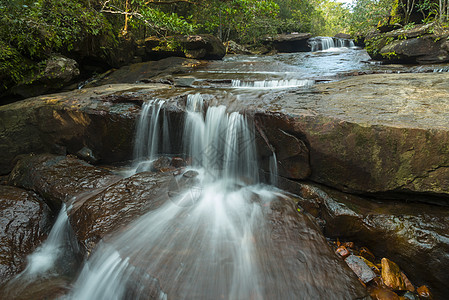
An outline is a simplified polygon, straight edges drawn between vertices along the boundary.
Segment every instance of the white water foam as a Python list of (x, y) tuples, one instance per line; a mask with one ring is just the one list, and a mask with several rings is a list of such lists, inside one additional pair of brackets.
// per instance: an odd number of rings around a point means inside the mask
[[(171, 284), (179, 287), (170, 289), (176, 294), (176, 289), (184, 289), (190, 293), (177, 297), (184, 299), (200, 298), (209, 300), (223, 294), (226, 299), (262, 299), (262, 287), (260, 283), (260, 259), (255, 248), (254, 239), (258, 232), (264, 228), (265, 221), (261, 211), (261, 203), (270, 201), (275, 195), (257, 185), (248, 185), (248, 181), (257, 183), (258, 168), (256, 158), (253, 127), (246, 117), (236, 112), (227, 113), (224, 106), (210, 107), (204, 112), (204, 102), (200, 94), (189, 96), (187, 103), (187, 111), (183, 142), (188, 156), (192, 157), (192, 166), (198, 173), (200, 191), (193, 206), (179, 206), (177, 201), (169, 201), (156, 211), (149, 212), (129, 226), (127, 230), (108, 243), (103, 243), (88, 260), (68, 299), (120, 299), (129, 298), (131, 293), (133, 299), (148, 299), (148, 293), (154, 293), (156, 299), (166, 299), (164, 289), (155, 275), (174, 280)], [(190, 190), (185, 190), (180, 197), (191, 195)]]
[(254, 81), (232, 80), (231, 84), (233, 88), (260, 89), (279, 89), (286, 88), (301, 87), (310, 86), (314, 84), (315, 80), (305, 80), (292, 79), (288, 80), (260, 80)]

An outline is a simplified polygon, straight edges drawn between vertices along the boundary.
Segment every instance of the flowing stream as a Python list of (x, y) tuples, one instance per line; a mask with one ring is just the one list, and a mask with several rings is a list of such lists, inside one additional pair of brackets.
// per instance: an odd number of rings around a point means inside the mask
[[(373, 66), (366, 63), (366, 52), (354, 49), (352, 43), (329, 38), (318, 38), (312, 46), (317, 52), (310, 53), (282, 54), (274, 56), (232, 56), (189, 74), (194, 80), (192, 92), (186, 97), (184, 128), (171, 128), (166, 109), (167, 100), (154, 99), (143, 104), (140, 117), (137, 124), (134, 151), (134, 162), (126, 175), (148, 171), (157, 157), (172, 153), (174, 136), (182, 135), (178, 142), (185, 158), (190, 162), (189, 167), (172, 179), (183, 188), (160, 207), (136, 219), (123, 230), (99, 243), (82, 268), (70, 291), (64, 298), (77, 300), (92, 299), (241, 299), (350, 299), (353, 295), (351, 288), (345, 296), (335, 295), (335, 290), (342, 289), (342, 277), (333, 265), (334, 254), (325, 252), (316, 242), (321, 241), (304, 216), (292, 216), (297, 212), (294, 206), (286, 209), (288, 196), (276, 188), (278, 171), (275, 150), (269, 160), (270, 185), (260, 183), (255, 140), (255, 128), (252, 118), (242, 113), (246, 101), (263, 101), (265, 95), (276, 95), (287, 90), (297, 92), (321, 81), (334, 80), (340, 75), (357, 70), (369, 70)], [(47, 241), (30, 257), (28, 266), (20, 277), (41, 276), (53, 269), (58, 258), (67, 248), (65, 235), (71, 231), (64, 208)], [(205, 90), (232, 99), (226, 104), (238, 102), (239, 109), (206, 101), (200, 93)]]
[[(278, 195), (269, 188), (258, 185), (258, 167), (256, 158), (253, 127), (245, 116), (237, 112), (228, 113), (225, 106), (212, 106), (206, 110), (200, 93), (188, 96), (183, 142), (187, 156), (192, 158), (192, 166), (187, 172), (197, 173), (195, 186), (190, 186), (175, 199), (157, 210), (146, 214), (133, 223), (126, 232), (115, 237), (112, 242), (104, 243), (97, 249), (85, 266), (69, 299), (147, 299), (150, 293), (153, 299), (167, 299), (166, 291), (176, 295), (175, 299), (213, 299), (220, 296), (226, 299), (261, 299), (265, 293), (262, 286), (263, 280), (262, 264), (258, 248), (265, 247), (268, 239), (263, 234), (266, 221), (262, 212), (262, 205), (269, 202)], [(151, 138), (155, 138), (154, 129), (148, 130), (146, 117), (142, 115), (138, 125), (136, 148), (140, 149), (144, 134), (148, 132)], [(142, 114), (149, 114), (154, 118), (160, 118), (161, 102), (152, 102), (142, 110)], [(168, 280), (173, 283), (174, 287), (160, 286)], [(152, 119), (148, 128), (158, 123)], [(150, 151), (150, 158), (156, 153)]]

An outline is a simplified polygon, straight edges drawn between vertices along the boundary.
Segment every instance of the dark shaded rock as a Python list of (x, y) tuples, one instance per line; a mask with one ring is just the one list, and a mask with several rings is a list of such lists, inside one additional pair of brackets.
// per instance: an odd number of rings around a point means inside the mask
[(178, 57), (169, 57), (155, 61), (149, 61), (125, 66), (113, 72), (109, 72), (100, 79), (85, 86), (87, 87), (98, 86), (107, 84), (124, 83), (149, 82), (156, 81), (170, 75), (177, 74), (187, 73), (195, 66), (205, 63), (194, 59)]
[(90, 163), (94, 163), (98, 161), (91, 149), (90, 149), (87, 147), (83, 147), (81, 150), (76, 153), (77, 157), (86, 161)]
[(356, 241), (369, 247), (378, 256), (388, 257), (398, 264), (415, 284), (428, 284), (436, 295), (443, 298), (449, 292), (447, 283), (449, 279), (445, 266), (449, 265), (449, 248), (448, 233), (449, 212), (448, 208), (418, 203), (407, 203), (396, 201), (379, 202), (339, 192), (326, 188), (302, 184), (296, 184), (296, 191), (301, 197), (300, 204), (303, 208), (321, 221), (325, 235), (334, 238), (338, 237)]
[(347, 39), (351, 39), (351, 35), (344, 33), (337, 33), (334, 37), (338, 38)]
[(374, 279), (376, 275), (371, 269), (363, 260), (358, 257), (354, 255), (349, 255), (345, 260), (345, 261), (348, 265), (354, 272), (357, 276), (363, 283), (367, 283)]
[(81, 193), (104, 187), (120, 179), (120, 177), (108, 171), (93, 166), (85, 162), (70, 156), (58, 156), (46, 154), (40, 155), (29, 155), (20, 159), (10, 175), (9, 180), (10, 184), (34, 191), (43, 197), (48, 204), (55, 210), (59, 209), (62, 202), (67, 202), (73, 197)]
[(295, 52), (306, 52), (310, 51), (310, 47), (307, 40), (313, 36), (309, 33), (293, 33), (291, 34), (281, 34), (271, 37), (266, 38), (263, 42), (266, 46), (279, 52), (284, 52), (288, 53)]
[(183, 158), (179, 157), (176, 157), (172, 158), (171, 162), (171, 166), (176, 167), (174, 168), (178, 168), (185, 167), (187, 165), (185, 160)]
[(273, 114), (273, 119), (268, 123), (264, 117), (256, 118), (256, 141), (258, 152), (260, 165), (264, 170), (269, 171), (270, 159), (272, 159), (273, 151), (276, 155), (277, 165), (278, 171), (278, 175), (288, 178), (302, 179), (306, 178), (310, 175), (309, 154), (309, 149), (301, 138), (288, 132), (288, 128), (282, 125), (282, 115)]
[(236, 43), (237, 42), (231, 41), (227, 41), (229, 42), (225, 42), (224, 45), (226, 48), (226, 53), (229, 54), (251, 54), (251, 52), (243, 46)]
[(173, 56), (197, 59), (216, 60), (222, 59), (226, 53), (226, 49), (220, 40), (213, 35), (205, 34), (198, 35), (180, 36), (164, 37), (166, 38), (150, 37), (143, 42), (146, 54), (145, 59), (150, 60), (166, 58)]
[(19, 84), (11, 89), (8, 93), (12, 95), (19, 96), (23, 98), (31, 97), (58, 90), (67, 85), (80, 75), (80, 72), (78, 68), (78, 64), (75, 60), (59, 55), (53, 55), (43, 63), (40, 71), (33, 75), (33, 77), (25, 79), (23, 83)]
[(11, 279), (25, 268), (26, 262), (26, 256), (30, 254), (43, 242), (51, 228), (52, 224), (52, 217), (51, 212), (47, 205), (39, 199), (35, 193), (9, 186), (0, 186), (0, 285)]
[(165, 173), (153, 173), (143, 172), (121, 180), (111, 185), (98, 193), (87, 194), (75, 202), (70, 217), (69, 215), (70, 222), (78, 239), (89, 253), (100, 240), (107, 235), (118, 230), (126, 230), (126, 225), (145, 213), (158, 207), (168, 200), (168, 185), (173, 175)]

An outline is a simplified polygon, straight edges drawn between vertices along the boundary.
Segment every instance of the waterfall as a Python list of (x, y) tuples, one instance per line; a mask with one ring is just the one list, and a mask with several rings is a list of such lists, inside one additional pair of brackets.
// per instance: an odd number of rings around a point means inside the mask
[(269, 80), (251, 81), (233, 80), (231, 81), (232, 87), (239, 88), (258, 88), (256, 89), (265, 88), (271, 89), (282, 88), (286, 88), (297, 87), (310, 86), (314, 84), (314, 80), (305, 80), (292, 79), (288, 80)]
[(341, 38), (331, 37), (317, 37), (309, 39), (309, 44), (312, 52), (323, 50), (327, 50), (335, 48), (350, 48), (355, 47), (353, 40)]
[[(166, 202), (162, 207), (139, 218), (123, 232), (107, 243), (103, 241), (85, 265), (68, 299), (148, 299), (150, 294), (156, 299), (166, 299), (169, 289), (173, 298), (191, 299), (195, 298), (212, 299), (222, 295), (227, 299), (258, 299), (262, 297), (260, 261), (253, 240), (259, 231), (266, 232), (261, 203), (269, 202), (275, 195), (256, 185), (247, 185), (258, 181), (258, 169), (255, 149), (254, 126), (247, 117), (237, 112), (228, 113), (225, 106), (215, 106), (207, 108), (200, 94), (188, 95), (186, 106), (185, 127), (183, 133), (183, 144), (185, 155), (192, 158), (192, 169), (199, 175), (193, 205), (183, 206), (176, 199)], [(157, 134), (151, 134), (155, 120), (147, 120), (147, 115), (158, 116), (161, 104), (152, 102), (151, 108), (145, 105), (138, 125), (137, 136), (144, 136), (141, 131), (150, 132), (150, 137), (158, 138)], [(180, 194), (179, 198), (193, 197), (190, 186)], [(162, 285), (158, 278), (169, 280), (173, 286)], [(184, 178), (181, 173), (176, 180)], [(146, 142), (142, 147), (150, 148)]]
[(270, 184), (274, 186), (276, 186), (278, 182), (278, 173), (277, 160), (275, 152), (273, 150), (273, 154), (270, 158), (270, 164), (269, 168), (270, 172)]
[[(164, 153), (168, 153), (170, 150), (170, 143), (168, 118), (163, 108), (165, 101), (161, 100), (152, 100), (143, 104), (141, 113), (137, 125), (134, 150), (134, 167), (130, 174), (132, 174), (136, 172), (147, 171), (151, 168), (151, 162), (155, 160), (160, 150)], [(160, 145), (161, 139), (162, 141), (162, 145)]]

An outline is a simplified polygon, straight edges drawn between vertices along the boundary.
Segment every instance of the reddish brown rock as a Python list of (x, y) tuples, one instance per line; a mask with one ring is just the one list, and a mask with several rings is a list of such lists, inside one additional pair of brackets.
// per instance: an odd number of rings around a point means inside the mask
[(403, 272), (401, 272), (401, 276), (405, 284), (407, 290), (413, 293), (414, 291), (415, 293), (415, 288), (411, 282)]
[(0, 186), (0, 285), (4, 283), (23, 270), (26, 263), (26, 256), (32, 253), (37, 246), (41, 244), (46, 237), (52, 225), (52, 217), (51, 212), (47, 205), (37, 197), (35, 193), (9, 186)]
[(32, 190), (42, 196), (52, 208), (58, 209), (62, 202), (66, 202), (75, 196), (83, 192), (91, 191), (98, 188), (105, 187), (121, 178), (113, 174), (109, 171), (95, 167), (83, 161), (71, 156), (59, 156), (46, 154), (40, 155), (30, 155), (22, 157), (19, 161), (9, 177), (9, 184)]
[(393, 289), (394, 290), (406, 290), (406, 286), (403, 280), (399, 267), (393, 262), (386, 258), (382, 258), (381, 262), (382, 264), (382, 278), (384, 282), (385, 285)]

